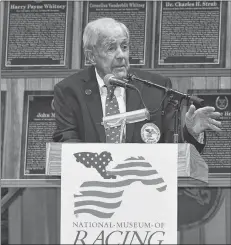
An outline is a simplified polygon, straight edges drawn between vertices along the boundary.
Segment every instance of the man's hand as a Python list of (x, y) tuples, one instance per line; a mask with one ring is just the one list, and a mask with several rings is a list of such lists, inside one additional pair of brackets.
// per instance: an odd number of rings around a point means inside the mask
[(205, 131), (206, 129), (210, 129), (216, 131), (221, 131), (220, 126), (221, 126), (221, 122), (214, 119), (216, 119), (220, 117), (220, 113), (219, 112), (215, 112), (215, 108), (210, 106), (203, 107), (196, 110), (195, 106), (191, 105), (185, 117), (185, 123), (188, 130), (190, 134), (192, 134), (194, 137)]

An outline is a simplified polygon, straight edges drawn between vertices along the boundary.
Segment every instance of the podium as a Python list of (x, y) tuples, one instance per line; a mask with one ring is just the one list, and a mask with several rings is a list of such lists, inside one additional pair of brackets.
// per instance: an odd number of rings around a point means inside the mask
[[(178, 183), (178, 187), (182, 187), (211, 186), (217, 186), (218, 179), (214, 178), (210, 178), (207, 164), (193, 145), (186, 143), (177, 143), (178, 149), (178, 160), (177, 169)], [(16, 187), (20, 188), (29, 187), (60, 187), (61, 183), (60, 177), (61, 175), (61, 163), (62, 145), (67, 143), (56, 143), (52, 142), (46, 144), (46, 174), (38, 177), (36, 176), (28, 176), (27, 178), (13, 179), (2, 179), (1, 182), (2, 187)], [(224, 183), (220, 184), (222, 186), (230, 186), (230, 181), (225, 179)], [(82, 143), (70, 143), (77, 146)], [(130, 144), (132, 148), (133, 144)], [(153, 147), (156, 145), (154, 143)]]
[[(50, 224), (49, 228), (49, 232), (53, 231), (51, 241), (57, 241), (59, 234), (58, 230), (60, 210), (60, 191), (58, 190), (61, 186), (61, 167), (62, 145), (67, 143), (53, 143), (47, 143), (46, 175), (40, 176), (27, 176), (27, 178), (15, 179), (2, 179), (1, 181), (2, 187), (11, 187), (12, 191), (4, 199), (2, 203), (2, 210), (7, 209), (18, 196), (22, 195), (22, 191), (26, 189), (29, 191), (25, 191), (24, 198), (26, 200), (31, 200), (31, 195), (34, 199), (33, 200), (42, 210), (44, 209), (47, 216), (45, 220), (41, 219), (40, 221), (40, 225)], [(178, 154), (177, 167), (178, 187), (193, 186), (207, 186), (208, 182), (208, 166), (192, 144), (177, 144)], [(38, 216), (24, 216), (28, 217), (28, 221), (23, 221), (29, 224)], [(27, 237), (27, 241), (37, 241), (35, 237), (31, 235), (31, 236)], [(51, 217), (57, 217), (55, 220), (57, 221), (55, 224), (51, 223)], [(69, 143), (75, 145), (77, 151), (81, 143)], [(162, 145), (163, 150), (167, 144), (157, 144), (158, 145)], [(134, 144), (125, 144), (130, 146), (133, 149)], [(94, 151), (94, 149), (88, 147), (89, 151)], [(154, 148), (156, 144), (149, 144)], [(48, 196), (51, 190), (53, 194)], [(145, 147), (146, 144), (139, 144)], [(26, 207), (23, 213), (27, 212)], [(84, 145), (88, 145), (88, 143), (84, 143)], [(18, 240), (17, 236), (14, 240)], [(41, 236), (43, 236), (42, 231), (41, 232)], [(172, 163), (170, 162), (165, 165)]]
[[(186, 143), (177, 144), (178, 151), (177, 168), (177, 173), (178, 179), (179, 185), (198, 185), (196, 184), (205, 185), (208, 183), (208, 167), (207, 165), (194, 146), (190, 144)], [(47, 143), (47, 151), (46, 156), (47, 154), (46, 165), (46, 175), (51, 176), (61, 176), (61, 164), (62, 144), (66, 143)], [(74, 144), (79, 145), (79, 143), (71, 143)], [(131, 148), (133, 145), (131, 142)], [(166, 145), (165, 143), (161, 145)], [(155, 147), (155, 144), (152, 145)]]

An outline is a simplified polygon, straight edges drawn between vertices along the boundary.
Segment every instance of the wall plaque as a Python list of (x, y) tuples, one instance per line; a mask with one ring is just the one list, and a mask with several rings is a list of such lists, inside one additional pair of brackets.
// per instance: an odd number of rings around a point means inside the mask
[(23, 167), (24, 165), (23, 174), (26, 175), (44, 175), (46, 172), (46, 142), (52, 142), (52, 136), (54, 131), (56, 127), (55, 119), (55, 115), (53, 105), (53, 92), (45, 91), (25, 91), (24, 98), (24, 113), (23, 120), (24, 132), (25, 138), (23, 138), (22, 148), (23, 152)]
[(206, 131), (206, 145), (201, 155), (208, 165), (209, 169), (209, 175), (218, 174), (221, 176), (230, 176), (231, 172), (231, 90), (227, 89), (228, 90), (189, 90), (188, 93), (196, 95), (201, 98), (205, 100), (205, 106), (211, 106), (215, 107), (216, 111), (220, 112), (221, 114), (220, 120), (222, 124), (221, 128), (222, 130), (221, 132), (217, 132), (209, 130)]
[(60, 1), (56, 2), (52, 1), (10, 1), (8, 7), (7, 33), (6, 44), (5, 67), (22, 67), (51, 66), (66, 66), (66, 47), (67, 25), (67, 11), (68, 5), (66, 1)]
[(221, 7), (222, 5), (220, 1), (162, 1), (161, 4), (160, 25), (158, 65), (170, 65), (191, 64), (189, 65), (198, 64), (220, 64), (220, 53), (221, 31)]
[[(103, 17), (109, 17), (117, 20), (123, 23), (128, 27), (130, 34), (130, 65), (145, 65), (146, 36), (147, 9), (146, 8), (147, 4), (146, 1), (89, 1), (87, 7), (87, 22)], [(87, 63), (85, 60), (85, 66)]]

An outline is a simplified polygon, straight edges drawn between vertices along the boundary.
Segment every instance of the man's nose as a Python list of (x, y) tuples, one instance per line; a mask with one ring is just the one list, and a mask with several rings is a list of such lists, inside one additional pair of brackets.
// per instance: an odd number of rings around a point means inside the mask
[(117, 51), (116, 58), (124, 58), (125, 57), (125, 53), (120, 46), (119, 48), (118, 46)]

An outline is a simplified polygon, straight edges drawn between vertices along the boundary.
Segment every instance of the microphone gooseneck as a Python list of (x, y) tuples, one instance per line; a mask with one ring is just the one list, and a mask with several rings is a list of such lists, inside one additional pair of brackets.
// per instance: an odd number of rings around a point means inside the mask
[(130, 74), (129, 73), (127, 77), (129, 80), (136, 81), (140, 82), (148, 86), (157, 88), (163, 90), (168, 94), (177, 94), (175, 95), (181, 96), (182, 99), (186, 99), (186, 100), (194, 102), (195, 104), (200, 106), (204, 106), (204, 100), (196, 96), (190, 95), (191, 94), (186, 94), (176, 90), (162, 86), (160, 85), (147, 80), (144, 80), (134, 75)]

